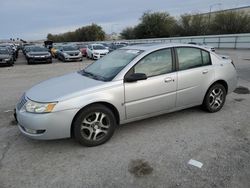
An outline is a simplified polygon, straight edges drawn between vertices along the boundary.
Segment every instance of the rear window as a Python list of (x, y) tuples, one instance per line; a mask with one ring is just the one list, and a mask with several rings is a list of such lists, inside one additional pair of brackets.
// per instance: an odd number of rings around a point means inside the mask
[(211, 61), (209, 52), (202, 50), (198, 48), (186, 47), (179, 47), (176, 49), (178, 58), (179, 66), (179, 70), (185, 70), (202, 66), (211, 65)]

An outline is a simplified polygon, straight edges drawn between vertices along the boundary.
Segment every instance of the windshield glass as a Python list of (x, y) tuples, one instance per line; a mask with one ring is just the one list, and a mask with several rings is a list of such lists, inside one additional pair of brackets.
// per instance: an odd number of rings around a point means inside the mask
[(116, 50), (100, 59), (87, 67), (85, 70), (81, 71), (84, 75), (97, 79), (101, 80), (106, 81), (112, 80), (118, 73), (136, 57), (143, 52), (139, 50), (133, 50), (123, 49), (121, 50)]
[(65, 51), (73, 51), (78, 50), (76, 47), (70, 46), (64, 46), (61, 48)]
[(49, 50), (47, 48), (36, 46), (38, 47), (31, 47), (30, 50), (32, 52), (46, 52)]
[(93, 45), (93, 49), (95, 50), (99, 50), (106, 49), (103, 45)]
[(8, 54), (8, 50), (5, 48), (0, 48), (0, 54)]

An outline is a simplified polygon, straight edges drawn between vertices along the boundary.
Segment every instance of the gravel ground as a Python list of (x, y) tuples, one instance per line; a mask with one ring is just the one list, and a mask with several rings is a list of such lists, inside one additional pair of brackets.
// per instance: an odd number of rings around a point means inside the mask
[[(39, 141), (28, 139), (21, 135), (13, 119), (12, 110), (22, 93), (33, 85), (46, 79), (60, 75), (80, 69), (92, 62), (86, 59), (82, 62), (62, 63), (55, 60), (53, 64), (37, 65), (27, 65), (21, 53), (19, 58), (14, 67), (0, 67), (0, 178), (0, 188), (23, 187), (27, 188), (46, 187), (61, 188), (86, 187), (93, 188), (106, 187), (110, 188), (135, 187), (188, 187), (215, 187), (246, 188), (250, 186), (250, 95), (239, 92), (228, 95), (225, 105), (221, 111), (212, 114), (204, 112), (198, 107), (189, 109), (119, 126), (114, 135), (108, 143), (94, 148), (88, 148), (81, 146), (72, 139), (66, 139), (50, 141)], [(250, 55), (249, 50), (218, 50), (219, 53), (232, 57), (239, 73), (239, 86), (250, 89)], [(204, 164), (198, 168), (187, 163), (191, 158)]]

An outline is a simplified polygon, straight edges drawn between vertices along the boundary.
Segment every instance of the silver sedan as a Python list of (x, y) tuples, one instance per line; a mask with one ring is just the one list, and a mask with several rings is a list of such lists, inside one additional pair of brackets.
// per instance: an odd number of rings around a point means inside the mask
[(83, 70), (45, 81), (33, 87), (22, 96), (16, 107), (16, 116), (20, 130), (25, 135), (31, 138), (38, 139), (55, 139), (73, 137), (82, 144), (86, 146), (94, 146), (102, 144), (110, 139), (118, 125), (162, 114), (200, 105), (208, 112), (218, 112), (223, 106), (226, 99), (226, 95), (234, 90), (237, 84), (237, 75), (233, 62), (229, 59), (223, 59), (213, 52), (199, 46), (184, 44), (146, 44), (142, 45), (128, 46), (111, 53), (90, 65)]

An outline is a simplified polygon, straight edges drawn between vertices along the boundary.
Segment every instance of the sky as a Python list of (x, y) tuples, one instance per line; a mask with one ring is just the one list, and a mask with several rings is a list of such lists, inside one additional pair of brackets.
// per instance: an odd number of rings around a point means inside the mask
[(167, 12), (176, 17), (185, 13), (200, 13), (209, 12), (210, 6), (213, 11), (250, 5), (250, 0), (0, 0), (0, 39), (19, 38), (26, 40), (34, 40), (45, 39), (48, 33), (57, 34), (69, 31), (73, 31), (77, 28), (95, 23), (102, 26), (102, 27), (106, 33), (120, 32), (126, 27), (136, 25), (139, 21), (139, 19), (145, 11), (162, 11)]

